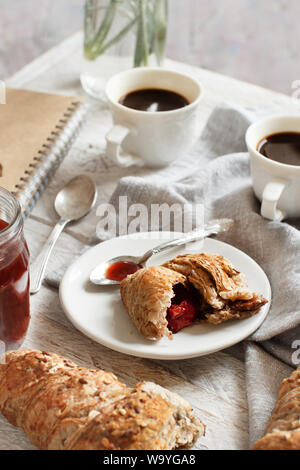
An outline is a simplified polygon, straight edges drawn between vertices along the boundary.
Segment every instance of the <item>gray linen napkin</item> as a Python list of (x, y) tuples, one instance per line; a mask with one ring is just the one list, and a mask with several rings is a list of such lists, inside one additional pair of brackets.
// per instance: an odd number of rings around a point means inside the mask
[[(154, 203), (204, 203), (206, 220), (219, 217), (230, 217), (236, 221), (233, 229), (218, 238), (246, 252), (264, 269), (272, 285), (273, 298), (270, 312), (265, 322), (245, 344), (246, 356), (247, 393), (250, 417), (250, 446), (261, 437), (275, 401), (278, 387), (282, 379), (291, 373), (291, 366), (296, 368), (295, 341), (300, 338), (300, 233), (296, 228), (300, 221), (285, 223), (273, 222), (263, 219), (260, 215), (260, 206), (252, 191), (248, 155), (245, 144), (245, 133), (252, 120), (259, 116), (255, 113), (224, 105), (214, 110), (200, 139), (192, 152), (169, 167), (143, 177), (126, 177), (121, 179), (110, 201), (117, 207), (120, 196), (128, 196), (128, 204), (139, 203), (149, 207)], [(57, 271), (48, 277), (48, 282), (57, 286), (61, 272)]]

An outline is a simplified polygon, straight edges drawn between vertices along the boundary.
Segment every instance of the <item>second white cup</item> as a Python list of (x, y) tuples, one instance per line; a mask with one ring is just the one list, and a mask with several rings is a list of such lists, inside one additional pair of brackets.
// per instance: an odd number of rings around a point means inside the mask
[(271, 135), (279, 133), (300, 133), (300, 116), (277, 115), (262, 119), (250, 126), (246, 134), (246, 141), (250, 155), (251, 165), (251, 172), (254, 191), (258, 199), (262, 202), (261, 209), (261, 215), (268, 219), (276, 221), (282, 221), (283, 219), (300, 217), (300, 166), (295, 166), (278, 162), (267, 158), (258, 151), (258, 144), (264, 138)]

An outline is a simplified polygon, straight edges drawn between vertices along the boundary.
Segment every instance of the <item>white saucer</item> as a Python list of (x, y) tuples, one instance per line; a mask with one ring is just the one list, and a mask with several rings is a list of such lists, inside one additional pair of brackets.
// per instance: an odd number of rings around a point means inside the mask
[[(269, 311), (271, 299), (271, 288), (267, 277), (258, 264), (247, 255), (234, 247), (213, 239), (207, 239), (203, 242), (197, 242), (184, 247), (176, 248), (154, 257), (149, 260), (148, 265), (158, 265), (181, 253), (191, 253), (204, 252), (220, 254), (228, 258), (239, 270), (245, 274), (247, 283), (252, 290), (264, 296), (269, 301), (256, 316), (240, 321), (231, 321), (217, 326), (209, 325), (193, 325), (177, 333), (172, 341), (164, 338), (158, 342), (149, 341), (139, 334), (124, 308), (120, 297), (118, 285), (105, 287), (93, 285), (89, 280), (90, 273), (100, 262), (119, 255), (141, 255), (149, 249), (163, 242), (160, 234), (151, 232), (131, 235), (113, 239), (99, 244), (86, 252), (68, 268), (60, 285), (60, 298), (62, 306), (68, 318), (78, 330), (97, 342), (114, 350), (127, 354), (147, 358), (173, 360), (190, 358), (209, 354), (231, 346), (243, 340), (253, 333), (263, 322)], [(174, 238), (174, 234), (168, 234), (170, 240)]]

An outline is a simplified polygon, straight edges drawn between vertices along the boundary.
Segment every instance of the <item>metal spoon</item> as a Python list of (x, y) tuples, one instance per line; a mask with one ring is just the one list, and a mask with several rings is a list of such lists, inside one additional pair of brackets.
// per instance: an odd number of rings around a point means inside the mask
[(143, 255), (138, 257), (134, 256), (120, 256), (107, 260), (96, 267), (92, 272), (90, 276), (90, 281), (97, 285), (117, 285), (121, 282), (108, 279), (106, 276), (106, 270), (111, 265), (118, 262), (130, 262), (138, 265), (145, 266), (146, 261), (152, 256), (168, 249), (186, 244), (194, 241), (201, 240), (211, 235), (215, 235), (222, 232), (228, 231), (235, 222), (231, 219), (217, 219), (211, 221), (205, 225), (203, 229), (190, 232), (186, 234), (181, 238), (169, 241), (158, 246), (148, 251)]
[(45, 273), (46, 268), (51, 252), (59, 236), (69, 222), (77, 220), (81, 218), (87, 214), (95, 204), (97, 196), (97, 190), (95, 185), (91, 178), (85, 175), (80, 175), (68, 182), (65, 187), (58, 192), (55, 201), (55, 209), (60, 217), (60, 219), (52, 231), (44, 246), (36, 259), (31, 266), (31, 278), (30, 293), (34, 294), (38, 292), (41, 286)]

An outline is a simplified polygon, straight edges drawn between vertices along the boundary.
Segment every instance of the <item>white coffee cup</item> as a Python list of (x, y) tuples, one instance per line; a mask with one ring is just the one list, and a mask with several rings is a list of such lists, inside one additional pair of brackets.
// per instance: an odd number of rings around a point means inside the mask
[(274, 134), (288, 132), (295, 132), (300, 133), (300, 116), (275, 115), (259, 121), (250, 126), (246, 134), (246, 142), (250, 154), (251, 164), (251, 172), (254, 191), (259, 200), (262, 202), (261, 209), (261, 215), (269, 220), (280, 221), (289, 217), (294, 218), (300, 216), (300, 166), (285, 164), (274, 161), (262, 155), (257, 149), (260, 142), (264, 138)]
[[(127, 167), (134, 165), (153, 167), (162, 167), (166, 166), (189, 150), (198, 137), (198, 107), (203, 94), (202, 88), (198, 81), (188, 75), (164, 69), (144, 67), (127, 70), (112, 77), (108, 82), (106, 88), (106, 94), (113, 116), (114, 126), (106, 135), (107, 145), (106, 154), (121, 167)], [(189, 104), (184, 107), (170, 111), (156, 112), (149, 112), (132, 109), (119, 103), (120, 98), (129, 93), (141, 89), (163, 89), (175, 92), (185, 97)]]

